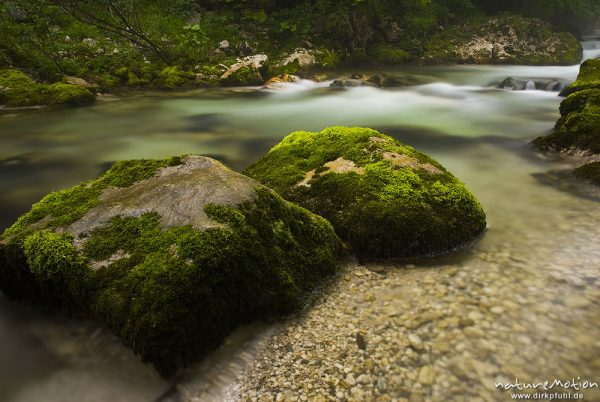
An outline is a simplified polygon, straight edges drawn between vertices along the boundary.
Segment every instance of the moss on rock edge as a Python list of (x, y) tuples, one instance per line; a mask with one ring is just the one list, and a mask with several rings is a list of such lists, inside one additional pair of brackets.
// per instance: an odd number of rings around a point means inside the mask
[(444, 253), (471, 241), (486, 228), (485, 213), (475, 198), (462, 183), (437, 162), (412, 148), (374, 130), (365, 128), (332, 127), (319, 132), (295, 132), (286, 137), (260, 160), (246, 169), (244, 173), (279, 192), (283, 196), (328, 219), (340, 237), (349, 243), (358, 255), (371, 258), (428, 256)]
[(0, 104), (3, 104), (14, 107), (20, 107), (44, 105), (59, 105), (63, 104), (72, 106), (88, 104), (94, 101), (94, 96), (88, 89), (74, 85), (62, 83), (55, 83), (50, 85), (37, 83), (21, 71), (8, 69), (4, 70), (0, 70)]
[[(91, 314), (104, 322), (147, 362), (152, 363), (162, 375), (168, 376), (219, 346), (225, 336), (241, 323), (283, 315), (295, 310), (303, 303), (303, 296), (336, 270), (340, 243), (330, 224), (322, 218), (284, 200), (272, 191), (208, 158), (187, 157), (156, 161), (134, 161), (120, 162), (96, 180), (47, 196), (0, 237), (0, 289), (6, 296), (51, 308), (73, 310)], [(185, 210), (205, 214), (200, 220), (189, 217), (190, 224), (180, 224), (159, 213), (151, 202), (146, 201), (148, 188), (156, 188), (174, 203), (179, 201)], [(91, 215), (95, 217), (102, 216), (98, 225), (82, 231), (79, 224)]]
[(560, 108), (561, 117), (557, 122), (553, 132), (546, 136), (535, 139), (532, 144), (543, 150), (559, 150), (573, 148), (600, 154), (600, 60), (586, 60), (581, 66), (577, 80), (560, 94), (569, 94), (562, 102)]

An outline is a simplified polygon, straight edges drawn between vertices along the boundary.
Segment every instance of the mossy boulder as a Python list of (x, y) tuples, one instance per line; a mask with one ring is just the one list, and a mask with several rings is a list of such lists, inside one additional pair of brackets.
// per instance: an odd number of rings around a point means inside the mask
[(166, 377), (220, 345), (225, 336), (242, 323), (285, 315), (301, 307), (306, 293), (336, 271), (340, 242), (327, 220), (284, 200), (274, 192), (250, 178), (231, 171), (215, 160), (197, 155), (182, 158), (118, 162), (98, 179), (47, 195), (0, 236), (0, 290), (8, 297), (55, 309), (63, 309), (92, 315), (104, 322), (147, 362), (151, 363)]
[[(195, 80), (195, 74), (185, 71), (181, 70), (181, 68), (177, 66), (170, 66), (164, 68), (158, 75), (157, 83), (160, 88), (167, 89), (173, 89), (184, 86), (188, 84), (192, 84)], [(132, 76), (127, 78), (131, 80)]]
[(88, 89), (75, 85), (63, 83), (56, 83), (48, 85), (38, 83), (22, 72), (17, 70), (5, 69), (7, 70), (0, 70), (0, 104), (4, 104), (12, 107), (22, 107), (44, 105), (58, 105), (62, 104), (71, 105), (82, 105), (92, 103), (95, 99), (94, 95)]
[(538, 19), (509, 14), (504, 14), (488, 18), (473, 18), (461, 24), (444, 30), (434, 35), (427, 43), (423, 60), (427, 62), (438, 63), (444, 63), (453, 62), (461, 64), (514, 64), (537, 65), (570, 65), (577, 64), (581, 61), (583, 50), (581, 45), (574, 36), (568, 33), (554, 31), (550, 24)]
[(574, 174), (578, 179), (588, 181), (595, 185), (600, 186), (600, 162), (593, 162), (584, 165), (574, 170)]
[(543, 150), (559, 151), (566, 149), (573, 149), (595, 153), (600, 153), (600, 60), (588, 60), (581, 65), (577, 80), (562, 93), (570, 94), (561, 102), (560, 109), (561, 117), (557, 122), (553, 132), (549, 135), (533, 140), (534, 145)]
[(57, 105), (64, 104), (73, 106), (90, 104), (94, 102), (95, 98), (94, 96), (88, 89), (75, 85), (63, 83), (56, 83), (48, 85), (45, 90), (47, 98), (47, 104), (52, 105)]
[(371, 258), (428, 256), (442, 254), (473, 241), (486, 227), (485, 213), (479, 203), (460, 181), (435, 160), (388, 136), (367, 128), (332, 127), (320, 132), (296, 132), (289, 135), (257, 162), (246, 169), (245, 173), (277, 191), (285, 198), (297, 203), (329, 220), (338, 234), (359, 256)]
[(17, 107), (39, 105), (43, 104), (45, 100), (44, 94), (40, 85), (34, 81), (28, 76), (22, 72), (17, 70), (6, 69), (0, 71), (0, 104)]
[(596, 153), (600, 153), (600, 109), (597, 113), (580, 112), (571, 113), (559, 120), (556, 128), (551, 135), (537, 138), (534, 142), (536, 146), (544, 150), (557, 151), (565, 149), (576, 149)]
[(579, 73), (576, 81), (562, 91), (560, 95), (563, 96), (567, 96), (576, 92), (588, 89), (600, 89), (600, 59), (588, 59), (581, 64)]

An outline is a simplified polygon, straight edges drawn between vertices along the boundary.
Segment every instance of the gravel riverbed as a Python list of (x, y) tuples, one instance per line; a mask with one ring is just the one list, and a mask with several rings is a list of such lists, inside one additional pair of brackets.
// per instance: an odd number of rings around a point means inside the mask
[[(600, 283), (598, 276), (600, 253), (597, 235), (574, 248), (559, 248), (560, 238), (544, 245), (524, 244), (486, 250), (485, 244), (450, 263), (425, 266), (350, 263), (318, 302), (304, 313), (281, 324), (243, 376), (235, 399), (246, 401), (482, 401), (505, 401), (511, 399), (511, 391), (496, 389), (495, 383), (534, 382), (575, 379), (600, 381)], [(588, 226), (569, 227), (571, 237), (595, 232), (591, 221)], [(595, 388), (580, 391), (588, 401), (600, 401), (600, 392)], [(579, 392), (574, 389), (553, 388), (552, 392)], [(587, 256), (577, 266), (573, 265), (580, 255)], [(556, 252), (548, 252), (556, 245)]]

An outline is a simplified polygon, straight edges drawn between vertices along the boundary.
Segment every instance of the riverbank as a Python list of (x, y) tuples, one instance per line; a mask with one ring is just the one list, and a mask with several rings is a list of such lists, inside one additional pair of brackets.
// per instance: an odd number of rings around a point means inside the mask
[[(97, 93), (123, 93), (140, 90), (170, 91), (202, 87), (263, 85), (271, 80), (284, 81), (293, 73), (303, 77), (340, 68), (355, 68), (414, 65), (487, 64), (570, 65), (580, 62), (582, 50), (576, 39), (583, 27), (554, 22), (551, 10), (544, 6), (543, 18), (536, 18), (536, 7), (529, 9), (491, 8), (484, 4), (462, 5), (401, 4), (369, 1), (334, 4), (324, 0), (312, 5), (308, 1), (293, 5), (267, 1), (258, 6), (215, 1), (199, 6), (192, 2), (164, 5), (151, 0), (143, 0), (147, 7), (130, 6), (128, 2), (111, 3), (111, 7), (91, 4), (80, 5), (51, 2), (43, 5), (9, 2), (1, 6), (0, 33), (7, 39), (0, 49), (0, 70), (12, 69), (28, 75), (39, 84), (70, 84), (82, 87), (81, 91)], [(0, 82), (0, 104), (27, 106), (66, 103), (40, 97), (15, 99), (11, 83)], [(560, 10), (561, 19), (570, 13), (574, 16), (588, 15), (589, 9), (572, 6)]]
[[(594, 323), (598, 318), (597, 307), (600, 302), (600, 288), (593, 265), (598, 256), (576, 272), (569, 274), (560, 268), (561, 261), (544, 258), (534, 265), (528, 262), (541, 254), (515, 252), (513, 246), (488, 252), (475, 252), (461, 263), (438, 266), (350, 265), (322, 302), (305, 314), (288, 322), (272, 336), (267, 346), (249, 370), (243, 374), (239, 399), (245, 401), (334, 401), (451, 401), (467, 399), (471, 401), (505, 401), (510, 393), (495, 388), (494, 382), (511, 383), (516, 377), (522, 382), (578, 378), (594, 380), (600, 368), (598, 340), (592, 334), (599, 329)], [(600, 395), (597, 389), (584, 393), (586, 399), (595, 400)], [(571, 261), (577, 254), (574, 249), (563, 261)], [(560, 294), (568, 295), (563, 299), (556, 296)]]

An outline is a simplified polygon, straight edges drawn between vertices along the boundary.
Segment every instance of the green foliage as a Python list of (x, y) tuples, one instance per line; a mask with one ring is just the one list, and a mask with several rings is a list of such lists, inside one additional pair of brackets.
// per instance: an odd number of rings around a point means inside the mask
[(411, 59), (410, 54), (404, 50), (396, 47), (384, 44), (380, 44), (372, 49), (371, 54), (375, 61), (385, 64), (392, 65), (400, 65), (405, 63)]
[[(339, 236), (351, 244), (353, 251), (362, 256), (375, 258), (420, 256), (443, 253), (470, 241), (485, 229), (485, 214), (471, 193), (436, 161), (417, 151), (371, 129), (359, 128), (333, 127), (319, 133), (299, 132), (290, 134), (260, 160), (246, 169), (245, 173), (277, 191), (283, 196), (330, 220)], [(339, 159), (353, 162), (355, 169), (345, 172), (331, 172), (325, 164)], [(397, 157), (401, 163), (392, 163), (392, 157)], [(297, 184), (309, 178), (307, 185)]]
[[(460, 34), (452, 27), (475, 20), (485, 12), (494, 14), (507, 11), (548, 18), (575, 33), (579, 33), (581, 19), (597, 18), (599, 6), (591, 0), (555, 0), (541, 8), (541, 0), (530, 2), (490, 2), (486, 0), (350, 0), (282, 1), (268, 0), (255, 2), (216, 0), (199, 3), (192, 0), (172, 0), (164, 3), (154, 0), (117, 0), (96, 2), (20, 0), (8, 0), (0, 4), (0, 66), (15, 67), (35, 73), (36, 77), (50, 81), (59, 81), (66, 75), (81, 77), (91, 82), (97, 82), (102, 90), (113, 90), (123, 87), (147, 87), (172, 88), (193, 83), (187, 75), (204, 65), (232, 64), (241, 45), (247, 42), (258, 52), (268, 54), (273, 61), (296, 47), (306, 47), (309, 41), (318, 49), (329, 49), (319, 57), (319, 65), (330, 68), (343, 64), (369, 63), (371, 54), (382, 63), (397, 64), (420, 59), (426, 54), (428, 62), (452, 62), (452, 34)], [(558, 49), (561, 64), (576, 62), (579, 54), (566, 36), (562, 39), (565, 49)], [(158, 76), (163, 69), (176, 66), (180, 69), (179, 78), (168, 80)], [(216, 50), (220, 41), (229, 40), (230, 48), (223, 52)], [(556, 61), (522, 58), (526, 63), (552, 63)], [(293, 65), (270, 73), (293, 73)], [(112, 74), (123, 66), (129, 71), (126, 76)], [(149, 64), (153, 74), (144, 74)]]

